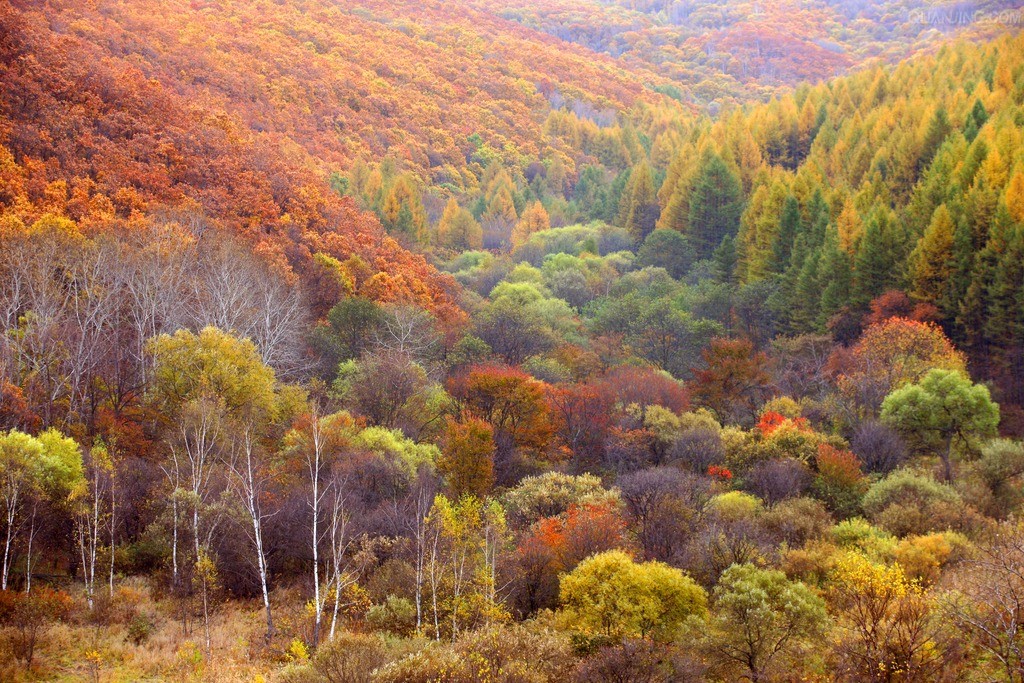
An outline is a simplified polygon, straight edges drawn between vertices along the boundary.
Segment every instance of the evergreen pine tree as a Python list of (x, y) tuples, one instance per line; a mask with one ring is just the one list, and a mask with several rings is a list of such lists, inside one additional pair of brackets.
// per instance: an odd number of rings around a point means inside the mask
[(821, 290), (819, 286), (819, 273), (820, 251), (813, 251), (806, 258), (797, 278), (792, 300), (789, 325), (792, 332), (798, 334), (811, 333), (818, 329), (818, 316), (820, 308)]
[(973, 108), (966, 118), (963, 129), (963, 133), (968, 142), (973, 142), (977, 134), (988, 120), (988, 114), (984, 106), (980, 100), (976, 98)]
[(807, 236), (806, 242), (808, 249), (816, 249), (823, 244), (828, 226), (831, 220), (830, 210), (820, 187), (815, 189), (807, 211), (807, 225), (803, 228)]
[(839, 246), (838, 237), (833, 230), (826, 239), (822, 254), (819, 270), (818, 286), (821, 292), (819, 311), (817, 319), (817, 327), (821, 330), (825, 329), (829, 320), (849, 303), (852, 275), (852, 266), (850, 256)]
[(739, 181), (721, 158), (715, 152), (708, 152), (703, 159), (694, 182), (690, 198), (690, 205), (688, 219), (688, 233), (699, 258), (707, 258), (726, 236), (735, 236), (738, 231), (743, 207), (743, 203)]
[(988, 294), (989, 304), (985, 322), (985, 333), (995, 350), (992, 355), (995, 374), (1009, 401), (1018, 402), (1024, 400), (1024, 227), (1017, 223), (1007, 233), (1006, 247), (996, 265)]
[(772, 263), (772, 271), (783, 273), (789, 264), (794, 241), (800, 226), (801, 219), (798, 202), (793, 195), (789, 195), (786, 199), (780, 219), (779, 228), (773, 246)]
[(855, 276), (853, 290), (853, 303), (858, 308), (865, 308), (872, 299), (891, 288), (894, 280), (894, 270), (896, 263), (893, 252), (893, 244), (888, 235), (887, 222), (876, 214), (868, 221), (855, 258)]
[[(954, 234), (952, 252), (952, 262), (953, 270), (947, 290), (948, 298), (940, 308), (948, 321), (954, 322), (959, 312), (971, 283), (971, 279), (977, 254), (972, 243), (971, 231), (964, 219), (957, 222)], [(962, 340), (962, 336), (958, 333), (957, 338)]]
[(940, 106), (936, 111), (929, 123), (922, 145), (918, 163), (918, 169), (920, 173), (929, 166), (940, 147), (948, 135), (953, 131), (945, 108)]
[(722, 282), (734, 282), (738, 256), (735, 239), (732, 235), (726, 235), (713, 253), (713, 258), (717, 279)]

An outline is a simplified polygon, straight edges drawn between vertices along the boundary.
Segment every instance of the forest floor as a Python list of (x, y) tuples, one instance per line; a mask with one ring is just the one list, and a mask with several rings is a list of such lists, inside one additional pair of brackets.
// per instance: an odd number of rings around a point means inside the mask
[(256, 601), (234, 600), (218, 603), (210, 618), (210, 647), (207, 653), (201, 614), (185, 626), (179, 616), (179, 603), (156, 595), (145, 580), (132, 579), (115, 588), (114, 599), (105, 596), (98, 599), (91, 613), (83, 599), (68, 619), (47, 625), (38, 634), (31, 668), (14, 654), (26, 642), (23, 633), (11, 628), (0, 631), (0, 681), (7, 683), (25, 683), (32, 681), (123, 683), (142, 681), (207, 681), (219, 683), (255, 683), (275, 680), (273, 674), (289, 662), (304, 657), (304, 651), (288, 650), (294, 625), (303, 623), (301, 609), (295, 614), (285, 613), (284, 604), (301, 604), (290, 591), (279, 591), (275, 597), (282, 607), (276, 616), (281, 622), (280, 635), (270, 647), (266, 647), (263, 638), (265, 623), (260, 605)]

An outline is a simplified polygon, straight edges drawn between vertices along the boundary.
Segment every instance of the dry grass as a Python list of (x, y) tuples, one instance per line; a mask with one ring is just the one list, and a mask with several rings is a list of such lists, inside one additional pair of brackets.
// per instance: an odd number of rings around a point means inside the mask
[[(23, 663), (14, 661), (4, 635), (0, 639), (0, 681), (7, 683), (26, 683), (30, 681), (121, 683), (148, 681), (235, 683), (273, 682), (287, 660), (287, 648), (295, 637), (308, 638), (303, 601), (298, 591), (285, 589), (275, 594), (277, 635), (269, 647), (265, 644), (263, 615), (258, 603), (232, 601), (218, 605), (211, 619), (211, 645), (209, 653), (205, 652), (204, 632), (201, 619), (194, 620), (188, 633), (176, 615), (175, 603), (155, 596), (149, 585), (141, 579), (130, 579), (120, 585), (113, 600), (100, 601), (91, 616), (84, 602), (68, 622), (53, 625), (41, 639), (31, 671), (26, 671)], [(137, 644), (132, 641), (131, 623), (138, 615), (151, 625), (148, 635)]]

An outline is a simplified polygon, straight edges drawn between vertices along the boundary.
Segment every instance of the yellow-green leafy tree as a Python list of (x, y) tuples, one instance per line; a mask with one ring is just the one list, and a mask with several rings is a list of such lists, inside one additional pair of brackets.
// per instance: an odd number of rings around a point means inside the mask
[(623, 551), (615, 550), (595, 555), (583, 561), (570, 573), (562, 577), (560, 587), (561, 614), (569, 628), (582, 633), (616, 638), (633, 637), (672, 640), (689, 620), (706, 618), (707, 612), (707, 596), (704, 590), (680, 570), (656, 561), (637, 563)]

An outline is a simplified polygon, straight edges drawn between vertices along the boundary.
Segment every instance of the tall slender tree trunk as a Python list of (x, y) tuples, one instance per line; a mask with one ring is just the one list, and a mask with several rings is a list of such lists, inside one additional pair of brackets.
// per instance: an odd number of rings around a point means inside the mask
[(11, 549), (15, 531), (15, 522), (17, 514), (18, 500), (18, 492), (16, 489), (7, 500), (6, 511), (6, 536), (5, 540), (2, 573), (0, 576), (0, 589), (7, 590), (11, 557)]
[(32, 511), (26, 559), (26, 580), (25, 591), (27, 594), (31, 592), (32, 568), (32, 559), (35, 525), (37, 510), (37, 502), (33, 501)]
[(194, 546), (196, 570), (200, 575), (200, 581), (201, 595), (203, 611), (205, 648), (208, 655), (211, 651), (211, 645), (212, 641), (211, 634), (209, 616), (209, 591), (207, 571), (202, 566), (202, 562), (204, 555), (201, 550), (200, 544), (199, 525), (199, 506), (198, 499), (194, 501), (193, 512), (193, 524)]
[(109, 597), (113, 599), (114, 593), (115, 555), (115, 536), (116, 528), (115, 505), (115, 492), (114, 487), (113, 468), (110, 475), (110, 544), (109, 551), (110, 555), (109, 570)]
[(321, 492), (322, 436), (320, 429), (319, 415), (315, 414), (311, 416), (312, 446), (312, 451), (307, 463), (310, 472), (311, 486), (311, 495), (310, 502), (312, 518), (311, 525), (312, 574), (315, 609), (313, 631), (313, 647), (318, 648), (322, 621), (323, 602), (321, 594), (319, 563), (320, 530), (319, 526), (321, 501), (322, 497)]

